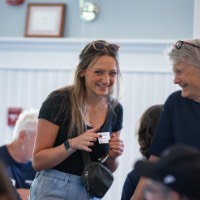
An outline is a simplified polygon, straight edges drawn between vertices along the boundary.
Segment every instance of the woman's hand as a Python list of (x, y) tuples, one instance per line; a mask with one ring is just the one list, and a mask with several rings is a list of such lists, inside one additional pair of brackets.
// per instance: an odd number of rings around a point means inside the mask
[(115, 132), (114, 134), (113, 132), (109, 141), (109, 155), (106, 160), (105, 163), (105, 164), (113, 173), (116, 170), (119, 164), (119, 161), (118, 156), (122, 155), (122, 154), (124, 150), (124, 146), (123, 141), (119, 138), (120, 134), (119, 132)]
[(91, 146), (93, 146), (95, 141), (101, 136), (96, 133), (98, 131), (100, 127), (99, 126), (88, 130), (79, 136), (74, 138), (70, 139), (71, 148), (74, 149), (84, 150), (90, 152), (92, 151), (90, 147)]
[(122, 154), (124, 150), (124, 146), (123, 141), (119, 138), (121, 137), (117, 136), (114, 132), (111, 136), (110, 140), (109, 141), (109, 157), (114, 159), (121, 155), (122, 155)]

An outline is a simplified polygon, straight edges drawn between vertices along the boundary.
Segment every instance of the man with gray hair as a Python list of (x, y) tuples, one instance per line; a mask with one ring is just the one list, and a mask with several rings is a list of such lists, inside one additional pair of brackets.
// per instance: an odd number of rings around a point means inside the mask
[(29, 110), (25, 110), (20, 114), (18, 119), (14, 128), (13, 136), (13, 140), (8, 144), (4, 145), (0, 147), (0, 159), (4, 164), (9, 177), (23, 200), (28, 199), (30, 186), (35, 176), (35, 171), (32, 166), (32, 154), (36, 133), (37, 120), (38, 114), (38, 110), (33, 108)]

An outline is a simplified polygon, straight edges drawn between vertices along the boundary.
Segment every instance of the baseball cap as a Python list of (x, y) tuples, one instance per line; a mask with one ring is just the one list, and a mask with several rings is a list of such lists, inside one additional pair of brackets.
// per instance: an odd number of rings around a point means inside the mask
[(135, 163), (135, 170), (138, 175), (142, 176), (161, 182), (173, 190), (177, 192), (190, 198), (200, 199), (200, 191), (199, 187), (200, 183), (200, 152), (196, 149), (190, 146), (186, 145), (177, 144), (170, 147), (163, 151), (160, 158), (156, 161), (145, 161), (140, 160)]

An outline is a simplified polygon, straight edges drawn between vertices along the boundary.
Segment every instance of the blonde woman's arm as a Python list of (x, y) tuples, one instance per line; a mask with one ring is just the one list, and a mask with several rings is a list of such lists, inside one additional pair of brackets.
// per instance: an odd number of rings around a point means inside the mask
[(54, 147), (54, 144), (59, 131), (59, 126), (56, 125), (44, 119), (39, 119), (38, 122), (37, 131), (34, 149), (33, 152), (33, 161), (32, 159), (33, 168), (37, 171), (39, 171), (52, 168), (56, 166), (66, 159), (78, 149), (80, 150), (91, 151), (90, 146), (92, 146), (94, 141), (96, 141), (99, 136), (96, 132), (98, 131), (99, 127), (97, 127), (88, 130), (82, 134), (74, 138), (70, 139), (70, 145), (72, 150), (70, 152), (66, 151), (64, 143), (58, 146)]
[(124, 150), (124, 146), (123, 142), (120, 138), (120, 131), (116, 132), (113, 132), (111, 135), (111, 137), (109, 141), (109, 150), (106, 161), (105, 160), (105, 164), (113, 173), (116, 170), (119, 164), (118, 157), (121, 156)]

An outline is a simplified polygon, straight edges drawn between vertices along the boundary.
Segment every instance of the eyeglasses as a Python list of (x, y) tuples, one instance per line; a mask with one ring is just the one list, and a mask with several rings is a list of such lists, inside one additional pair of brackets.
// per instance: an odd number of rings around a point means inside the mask
[(83, 53), (84, 54), (86, 53), (91, 46), (93, 46), (94, 49), (98, 51), (102, 51), (106, 49), (107, 48), (113, 52), (116, 53), (120, 50), (120, 46), (116, 44), (112, 43), (108, 43), (96, 41), (94, 42), (93, 42), (90, 44), (88, 46)]
[(177, 41), (174, 46), (174, 48), (179, 49), (181, 48), (183, 44), (186, 44), (200, 49), (200, 46), (198, 46), (194, 44), (184, 41)]

